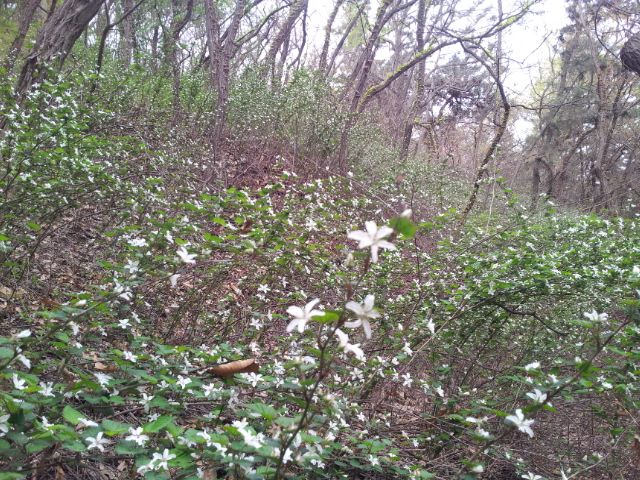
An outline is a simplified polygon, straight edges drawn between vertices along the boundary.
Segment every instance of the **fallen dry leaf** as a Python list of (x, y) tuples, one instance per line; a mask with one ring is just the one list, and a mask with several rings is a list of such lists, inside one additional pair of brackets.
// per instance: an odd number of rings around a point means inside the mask
[(232, 362), (214, 367), (209, 368), (205, 371), (226, 379), (231, 377), (237, 373), (249, 373), (251, 372), (256, 373), (259, 371), (259, 367), (257, 363), (255, 363), (255, 359), (247, 359)]

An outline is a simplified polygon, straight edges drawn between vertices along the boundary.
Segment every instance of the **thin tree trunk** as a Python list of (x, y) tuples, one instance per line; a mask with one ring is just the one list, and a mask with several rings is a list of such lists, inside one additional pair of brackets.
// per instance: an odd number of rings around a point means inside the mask
[[(416, 81), (416, 89), (411, 109), (408, 117), (405, 122), (403, 135), (399, 158), (399, 163), (402, 165), (408, 155), (411, 140), (413, 133), (414, 124), (421, 110), (425, 89), (425, 62), (418, 63), (418, 69)], [(426, 0), (420, 0), (418, 7), (416, 38), (416, 45), (417, 51), (423, 51), (425, 44), (424, 31), (426, 20), (426, 15), (427, 9)]]
[(25, 39), (33, 19), (35, 13), (42, 0), (22, 0), (20, 9), (21, 11), (18, 28), (18, 32), (15, 39), (10, 47), (4, 64), (7, 74), (9, 74), (14, 70), (16, 60), (20, 54)]
[[(123, 64), (127, 69), (131, 64), (133, 56), (135, 39), (134, 41), (134, 15), (129, 15), (124, 19), (123, 28)], [(124, 12), (128, 12), (133, 10), (134, 0), (124, 0)]]
[[(178, 57), (178, 46), (180, 35), (182, 31), (191, 19), (194, 4), (194, 0), (187, 0), (186, 11), (182, 19), (178, 21), (173, 21), (171, 32), (171, 40), (169, 56), (172, 74), (173, 113), (172, 120), (172, 126), (178, 125), (182, 117), (182, 112), (180, 96), (181, 74), (180, 65)], [(180, 0), (173, 0), (173, 8), (174, 20), (179, 12)]]
[(319, 72), (324, 72), (325, 68), (326, 68), (328, 52), (330, 44), (331, 32), (333, 24), (336, 18), (339, 11), (345, 0), (337, 0), (327, 22), (325, 29), (325, 37), (323, 47), (320, 58), (318, 68)]
[(284, 43), (285, 39), (289, 37), (294, 26), (295, 22), (302, 12), (307, 8), (308, 0), (295, 0), (280, 30), (271, 45), (267, 53), (267, 60), (271, 65), (275, 74), (276, 59), (278, 52)]

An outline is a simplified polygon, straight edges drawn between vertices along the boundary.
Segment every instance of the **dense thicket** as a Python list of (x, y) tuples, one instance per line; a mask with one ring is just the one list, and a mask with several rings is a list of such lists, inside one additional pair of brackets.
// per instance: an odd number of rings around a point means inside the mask
[(271, 479), (316, 478), (570, 479), (637, 478), (639, 461), (640, 249), (636, 49), (639, 14), (637, 1), (566, 0), (566, 26), (538, 40), (548, 52), (526, 93), (513, 93), (509, 81), (523, 76), (512, 42), (545, 6), (539, 1), (334, 0), (322, 6), (307, 0), (23, 0), (0, 2), (0, 51), (4, 73), (0, 90), (0, 479), (27, 478)]

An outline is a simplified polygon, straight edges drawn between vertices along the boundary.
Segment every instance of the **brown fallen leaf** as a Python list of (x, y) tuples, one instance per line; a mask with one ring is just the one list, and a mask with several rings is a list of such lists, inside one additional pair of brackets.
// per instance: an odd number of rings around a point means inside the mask
[(115, 366), (108, 366), (100, 362), (96, 362), (94, 365), (94, 368), (101, 371), (106, 372), (113, 372), (118, 370), (119, 369)]
[(256, 373), (259, 371), (259, 367), (254, 358), (253, 359), (239, 360), (209, 368), (204, 371), (226, 379), (231, 377), (237, 373), (249, 373), (251, 372)]

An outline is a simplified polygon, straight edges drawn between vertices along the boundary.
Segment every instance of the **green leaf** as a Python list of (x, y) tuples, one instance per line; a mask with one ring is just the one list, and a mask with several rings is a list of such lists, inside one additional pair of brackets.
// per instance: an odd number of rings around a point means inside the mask
[(173, 421), (173, 417), (169, 416), (162, 416), (157, 419), (149, 424), (145, 425), (143, 429), (144, 433), (155, 433), (159, 431)]
[(325, 311), (324, 315), (320, 316), (312, 316), (313, 320), (317, 321), (320, 323), (324, 324), (338, 321), (340, 317), (340, 316), (337, 312), (333, 311)]
[(85, 417), (84, 416), (84, 415), (78, 411), (69, 406), (66, 406), (63, 411), (62, 413), (64, 418), (68, 421), (74, 425), (78, 424), (80, 419)]
[(28, 222), (27, 225), (28, 226), (34, 230), (39, 231), (37, 230), (41, 230), (42, 227), (37, 224), (33, 222)]
[(415, 224), (408, 219), (403, 217), (398, 217), (396, 218), (392, 218), (389, 223), (389, 226), (401, 234), (403, 238), (408, 239), (413, 238), (416, 232), (416, 228)]
[(128, 430), (132, 425), (122, 423), (114, 421), (108, 419), (102, 420), (102, 427), (105, 434), (111, 436), (120, 434), (128, 431)]
[(272, 407), (268, 405), (260, 404), (246, 404), (245, 407), (261, 415), (266, 419), (271, 420), (275, 418), (278, 414), (276, 410)]
[(13, 357), (14, 351), (15, 350), (5, 347), (0, 347), (0, 358), (9, 358)]
[(25, 478), (23, 477), (26, 475), (13, 472), (0, 472), (0, 480), (9, 480), (21, 478)]

